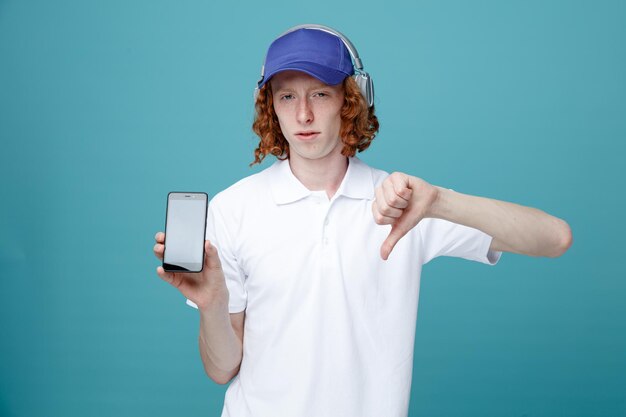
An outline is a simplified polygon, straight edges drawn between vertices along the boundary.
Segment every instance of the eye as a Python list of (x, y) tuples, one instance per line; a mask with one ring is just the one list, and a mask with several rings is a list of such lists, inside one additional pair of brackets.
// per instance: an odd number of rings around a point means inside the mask
[(287, 101), (291, 100), (295, 97), (291, 94), (284, 94), (280, 96), (280, 100)]
[(325, 92), (317, 92), (313, 94), (315, 97), (326, 97), (329, 95)]

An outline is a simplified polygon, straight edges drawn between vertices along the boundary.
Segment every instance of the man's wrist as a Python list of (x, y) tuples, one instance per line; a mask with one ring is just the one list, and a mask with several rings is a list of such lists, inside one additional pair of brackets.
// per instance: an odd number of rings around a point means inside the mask
[(228, 309), (229, 299), (229, 294), (228, 290), (225, 286), (223, 289), (216, 289), (212, 288), (205, 293), (202, 298), (197, 304), (199, 309), (201, 313), (212, 314), (223, 310)]
[(454, 191), (449, 189), (437, 186), (433, 186), (436, 191), (436, 196), (427, 213), (425, 217), (444, 219), (448, 218), (450, 204), (449, 203), (451, 195)]

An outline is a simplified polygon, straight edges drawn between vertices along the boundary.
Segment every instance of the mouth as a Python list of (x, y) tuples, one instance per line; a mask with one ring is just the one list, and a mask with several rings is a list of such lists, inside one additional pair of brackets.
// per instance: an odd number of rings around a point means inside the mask
[(310, 140), (316, 137), (320, 134), (320, 132), (314, 131), (301, 131), (295, 133), (295, 136), (303, 140)]

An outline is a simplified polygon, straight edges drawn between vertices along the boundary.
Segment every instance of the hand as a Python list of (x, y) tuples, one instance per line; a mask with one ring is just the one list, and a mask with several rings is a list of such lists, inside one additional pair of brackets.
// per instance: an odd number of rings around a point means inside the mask
[[(208, 306), (213, 303), (217, 302), (228, 303), (229, 296), (217, 249), (207, 240), (205, 243), (205, 250), (204, 265), (203, 269), (200, 273), (166, 272), (162, 266), (157, 267), (157, 275), (165, 281), (175, 287), (187, 298), (196, 304), (200, 310)], [(163, 260), (165, 236), (164, 232), (160, 232), (155, 235), (155, 243), (153, 250), (156, 257), (161, 260)]]
[(437, 199), (439, 191), (436, 187), (419, 178), (396, 172), (387, 177), (376, 190), (372, 210), (374, 218), (376, 223), (382, 225), (388, 224), (392, 225), (391, 231), (381, 247), (381, 259), (387, 260), (396, 243), (425, 217), (429, 215), (432, 206)]

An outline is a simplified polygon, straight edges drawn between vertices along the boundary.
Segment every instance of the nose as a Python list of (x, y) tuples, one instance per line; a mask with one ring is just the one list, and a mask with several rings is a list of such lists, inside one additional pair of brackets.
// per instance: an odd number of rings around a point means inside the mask
[(297, 113), (297, 119), (300, 124), (310, 124), (313, 120), (313, 113), (311, 105), (308, 99), (304, 98), (304, 99), (300, 100), (298, 104)]

